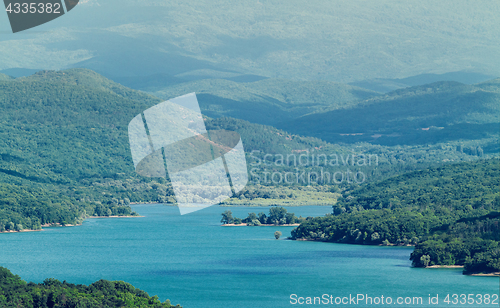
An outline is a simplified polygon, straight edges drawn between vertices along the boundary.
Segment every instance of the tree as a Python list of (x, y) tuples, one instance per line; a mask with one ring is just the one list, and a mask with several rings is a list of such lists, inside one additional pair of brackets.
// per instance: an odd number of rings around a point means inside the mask
[(252, 212), (253, 213), (249, 213), (247, 218), (246, 218), (242, 221), (245, 223), (249, 223), (253, 221), (254, 220), (258, 219), (256, 214)]
[(261, 224), (261, 222), (257, 219), (255, 219), (253, 220), (246, 225), (250, 226), (260, 226)]
[(346, 209), (343, 207), (339, 205), (334, 205), (332, 206), (333, 212), (332, 210), (333, 215), (339, 215), (346, 212)]
[(281, 207), (271, 207), (269, 212), (268, 223), (271, 223), (276, 225), (283, 224), (286, 222), (286, 215), (287, 211), (285, 208)]
[(267, 224), (267, 217), (264, 213), (260, 212), (258, 215), (258, 220), (259, 220), (261, 224)]
[(276, 231), (274, 234), (275, 238), (278, 239), (281, 237), (282, 233), (281, 231)]
[(234, 217), (233, 219), (232, 212), (230, 210), (226, 210), (225, 212), (221, 214), (222, 216), (221, 223), (224, 224), (232, 224), (234, 221)]
[(430, 261), (430, 256), (428, 255), (422, 255), (420, 259), (421, 264), (425, 267), (427, 267), (429, 265)]
[(294, 214), (295, 213), (286, 213), (286, 224), (294, 224), (296, 222), (297, 218)]
[(5, 229), (8, 230), (13, 230), (15, 226), (16, 225), (12, 222), (8, 222), (5, 226)]

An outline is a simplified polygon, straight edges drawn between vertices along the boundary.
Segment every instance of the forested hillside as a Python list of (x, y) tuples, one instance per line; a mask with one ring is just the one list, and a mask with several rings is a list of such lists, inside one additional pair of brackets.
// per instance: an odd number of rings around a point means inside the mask
[[(43, 71), (28, 77), (0, 80), (0, 183), (6, 183), (2, 187), (0, 218), (4, 230), (13, 230), (53, 223), (75, 224), (86, 216), (124, 214), (130, 213), (129, 202), (161, 202), (173, 204), (175, 200), (170, 184), (163, 178), (143, 178), (135, 173), (129, 149), (127, 126), (130, 120), (142, 111), (160, 102), (159, 98), (124, 87), (88, 70), (73, 69), (64, 71)], [(451, 162), (466, 161), (495, 155), (495, 138), (438, 143), (434, 145), (409, 145), (392, 147), (367, 143), (347, 144), (332, 144), (318, 138), (295, 135), (279, 129), (238, 119), (225, 117), (213, 118), (205, 117), (207, 129), (225, 129), (237, 131), (242, 137), (247, 159), (250, 182), (246, 190), (228, 200), (229, 204), (299, 204), (334, 204), (338, 192), (357, 184), (346, 180), (334, 182), (331, 176), (336, 172), (342, 173), (342, 179), (349, 172), (363, 172), (363, 181), (370, 182), (428, 166)], [(352, 88), (345, 88), (333, 83), (319, 82), (315, 91), (312, 83), (304, 83), (302, 88), (295, 82), (263, 80), (257, 88), (248, 87), (251, 99), (257, 99), (256, 93), (273, 93), (269, 88), (277, 83), (282, 86), (273, 99), (286, 100), (286, 91), (292, 93), (290, 105), (307, 106), (307, 98), (301, 91), (309, 87), (308, 96), (318, 90), (316, 107), (329, 104), (328, 95), (344, 99), (357, 95)], [(295, 181), (285, 183), (282, 176), (291, 172), (297, 177)], [(252, 112), (263, 113), (258, 105), (247, 104)], [(496, 88), (495, 80), (481, 85), (487, 89)], [(282, 181), (270, 181), (269, 174), (281, 177)], [(319, 179), (321, 172), (329, 173), (328, 178)], [(358, 157), (365, 157), (367, 162), (360, 165)], [(37, 208), (37, 211), (27, 211), (24, 207)], [(198, 101), (206, 103), (205, 97), (201, 95)]]
[(455, 82), (441, 82), (397, 90), (380, 97), (372, 98), (354, 106), (342, 109), (308, 115), (292, 121), (282, 123), (277, 126), (292, 133), (308, 136), (313, 136), (329, 142), (336, 142), (353, 143), (362, 141), (386, 145), (399, 145), (424, 144), (464, 140), (476, 140), (498, 136), (500, 128), (500, 87), (497, 79), (476, 85), (466, 85)]
[(9, 80), (13, 79), (12, 77), (5, 74), (0, 73), (0, 81), (5, 80)]
[(232, 81), (217, 79), (208, 79), (183, 83), (171, 86), (166, 86), (150, 92), (156, 96), (164, 99), (168, 99), (193, 92), (197, 93), (201, 109), (204, 114), (211, 118), (228, 117), (242, 119), (255, 123), (275, 126), (280, 122), (292, 120), (304, 115), (326, 109), (336, 109), (355, 105), (360, 101), (381, 95), (379, 93), (353, 86), (327, 81), (296, 81), (280, 79), (267, 79), (254, 82), (240, 83)]
[[(74, 224), (91, 215), (126, 215), (131, 213), (129, 202), (175, 202), (169, 183), (164, 179), (150, 179), (136, 175), (130, 155), (127, 126), (130, 120), (142, 111), (160, 102), (158, 98), (119, 85), (89, 70), (74, 69), (65, 71), (44, 71), (28, 77), (0, 81), (0, 181), (2, 192), (0, 199), (0, 231), (28, 229), (39, 229), (41, 225), (54, 223), (65, 224)], [(289, 152), (325, 146), (325, 142), (316, 139), (293, 136), (274, 128), (226, 118), (217, 120), (207, 119), (207, 128), (221, 127), (238, 130), (243, 137), (247, 151), (257, 150), (263, 153)]]
[(171, 305), (169, 299), (162, 303), (157, 296), (149, 296), (146, 292), (136, 288), (130, 284), (122, 281), (114, 281), (100, 280), (88, 286), (79, 284), (79, 285), (59, 281), (52, 278), (45, 279), (43, 283), (36, 284), (32, 282), (28, 283), (22, 280), (18, 275), (14, 275), (6, 268), (0, 267), (0, 306), (3, 308), (38, 308), (53, 307), (64, 308), (87, 307), (112, 308), (133, 307), (156, 308), (171, 308), (169, 307), (181, 308), (180, 304), (175, 306)]
[(415, 266), (440, 265), (466, 265), (465, 272), (485, 272), (500, 271), (499, 235), (500, 205), (500, 164), (498, 159), (493, 159), (445, 166), (412, 172), (343, 192), (342, 197), (334, 207), (332, 215), (311, 219), (303, 223), (291, 233), (294, 239), (307, 239), (334, 242), (365, 244), (406, 245), (411, 244), (416, 246), (412, 259)]

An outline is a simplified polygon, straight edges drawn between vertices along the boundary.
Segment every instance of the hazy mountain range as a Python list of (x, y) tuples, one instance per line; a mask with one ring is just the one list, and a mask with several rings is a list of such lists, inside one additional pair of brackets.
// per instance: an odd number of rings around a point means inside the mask
[[(484, 147), (481, 154), (498, 153), (498, 141), (500, 88), (498, 79), (474, 85), (466, 85), (454, 82), (443, 82), (403, 89), (382, 95), (350, 86), (327, 82), (298, 82), (283, 80), (268, 79), (244, 84), (224, 80), (197, 81), (160, 90), (167, 97), (197, 90), (202, 112), (213, 120), (207, 119), (207, 126), (236, 130), (241, 134), (248, 153), (254, 150), (264, 153), (289, 153), (319, 149), (332, 152), (369, 151), (391, 156), (401, 152), (401, 145), (415, 145), (414, 149), (408, 148), (402, 151), (411, 156), (412, 151), (426, 151), (425, 160), (432, 161), (428, 146), (440, 143), (438, 150), (450, 161), (456, 145), (461, 143)], [(146, 93), (127, 88), (89, 70), (74, 69), (63, 71), (42, 71), (31, 76), (14, 79), (0, 74), (0, 145), (2, 157), (0, 167), (3, 175), (14, 176), (8, 181), (23, 179), (39, 183), (68, 184), (91, 178), (115, 177), (135, 177), (128, 144), (127, 127), (129, 121), (142, 111), (158, 103), (161, 99)], [(335, 143), (351, 144), (358, 141), (365, 142), (355, 146), (334, 146)], [(452, 148), (450, 153), (442, 146), (449, 142)], [(397, 147), (381, 147), (377, 144)]]
[(498, 134), (500, 130), (500, 78), (474, 85), (466, 85), (455, 82), (440, 82), (397, 90), (375, 98), (369, 99), (351, 107), (307, 115), (287, 123), (282, 123), (277, 126), (293, 133), (317, 137), (330, 142), (354, 142), (365, 141), (384, 144), (423, 144), (462, 139), (479, 139)]
[[(299, 1), (216, 1), (107, 0), (83, 2), (65, 16), (31, 30), (11, 35), (6, 14), (0, 14), (0, 70), (16, 68), (41, 70), (80, 67), (92, 69), (111, 79), (146, 77), (162, 74), (166, 81), (203, 77), (254, 78), (270, 77), (297, 80), (326, 80), (338, 82), (357, 82), (366, 80), (403, 78), (423, 74), (465, 71), (498, 77), (500, 70), (500, 33), (497, 28), (500, 3), (493, 1), (480, 3), (448, 1), (415, 1), (396, 3), (389, 1), (367, 2), (363, 1), (333, 2), (324, 0), (306, 3)], [(406, 84), (403, 79), (395, 82)]]

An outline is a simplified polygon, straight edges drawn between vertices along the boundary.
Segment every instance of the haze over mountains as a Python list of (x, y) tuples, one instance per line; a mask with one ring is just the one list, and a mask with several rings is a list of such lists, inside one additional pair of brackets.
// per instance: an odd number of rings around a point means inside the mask
[(466, 84), (474, 84), (493, 79), (497, 76), (487, 75), (475, 72), (461, 71), (458, 72), (452, 72), (441, 74), (422, 74), (405, 78), (397, 79), (384, 79), (380, 78), (376, 79), (353, 82), (349, 83), (351, 85), (358, 86), (367, 89), (383, 93), (390, 92), (394, 90), (413, 86), (417, 86), (442, 81), (454, 81)]
[(153, 95), (164, 99), (168, 99), (196, 91), (200, 104), (200, 106), (205, 115), (215, 118), (225, 116), (243, 119), (255, 123), (275, 126), (280, 122), (292, 120), (301, 116), (328, 108), (341, 108), (354, 104), (358, 101), (380, 95), (379, 93), (348, 85), (324, 81), (295, 81), (280, 79), (269, 79), (253, 82), (240, 83), (232, 81), (219, 79), (207, 79), (189, 82), (151, 91)]
[(500, 4), (496, 1), (485, 2), (480, 5), (471, 2), (441, 1), (415, 1), (396, 3), (388, 1), (365, 2), (361, 1), (338, 2), (320, 1), (305, 4), (299, 1), (274, 2), (268, 1), (218, 1), (172, 1), (108, 0), (82, 2), (68, 15), (18, 35), (10, 34), (6, 14), (0, 14), (0, 70), (17, 68), (26, 69), (60, 69), (74, 67), (90, 68), (113, 80), (152, 76), (162, 74), (165, 82), (177, 78), (191, 80), (201, 70), (212, 70), (199, 79), (226, 74), (238, 76), (257, 76), (298, 80), (326, 80), (338, 82), (352, 82), (382, 78), (404, 78), (421, 74), (469, 71), (490, 76), (500, 76), (500, 34), (497, 29)]

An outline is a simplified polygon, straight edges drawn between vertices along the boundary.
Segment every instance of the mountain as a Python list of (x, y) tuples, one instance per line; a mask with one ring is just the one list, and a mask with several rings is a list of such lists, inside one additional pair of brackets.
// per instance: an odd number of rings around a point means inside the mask
[(337, 142), (352, 143), (361, 141), (387, 145), (404, 144), (421, 144), (441, 142), (456, 140), (473, 140), (498, 136), (500, 125), (500, 97), (498, 79), (475, 85), (467, 85), (455, 82), (442, 82), (396, 90), (383, 96), (372, 98), (348, 108), (341, 109), (307, 115), (292, 121), (281, 123), (277, 126), (292, 133), (309, 136), (313, 136), (329, 142)]
[[(92, 71), (84, 69), (71, 69), (63, 71), (41, 71), (31, 76), (0, 80), (0, 181), (0, 232), (25, 229), (37, 229), (46, 224), (76, 224), (89, 215), (124, 215), (132, 213), (128, 202), (174, 202), (172, 189), (168, 181), (162, 178), (144, 178), (136, 174), (132, 161), (128, 137), (128, 122), (143, 111), (162, 101), (158, 98), (120, 85)], [(294, 136), (276, 128), (248, 122), (243, 120), (222, 117), (217, 119), (206, 118), (207, 129), (226, 129), (239, 131), (247, 152), (257, 151), (259, 157), (269, 153), (291, 153), (323, 148), (340, 153), (351, 152), (347, 149), (342, 149), (315, 138)]]
[(476, 72), (460, 71), (456, 72), (452, 72), (440, 74), (422, 74), (405, 78), (399, 79), (395, 79), (395, 81), (400, 82), (409, 86), (416, 86), (438, 82), (445, 81), (453, 81), (465, 84), (475, 84), (496, 78), (497, 76), (488, 75)]
[(219, 79), (207, 79), (178, 84), (149, 92), (157, 97), (168, 99), (187, 93), (196, 92), (199, 100), (201, 110), (206, 115), (213, 118), (224, 117), (233, 117), (256, 123), (268, 125), (275, 125), (280, 122), (294, 119), (307, 114), (320, 111), (324, 109), (333, 109), (346, 107), (355, 104), (359, 101), (378, 96), (379, 93), (352, 86), (326, 81), (296, 81), (280, 79), (268, 79), (252, 82), (243, 83), (234, 81)]
[(484, 90), (487, 91), (499, 93), (500, 91), (500, 78), (496, 78), (491, 80), (485, 81), (475, 85), (475, 86)]
[(7, 81), (12, 79), (14, 78), (10, 76), (5, 74), (0, 73), (0, 81), (2, 81), (7, 80)]
[[(170, 187), (161, 179), (154, 180), (141, 178), (135, 172), (130, 153), (127, 128), (130, 120), (138, 114), (161, 101), (160, 99), (145, 93), (133, 90), (113, 82), (94, 72), (82, 68), (62, 71), (42, 71), (28, 77), (0, 81), (0, 178), (0, 182), (43, 189), (61, 190), (79, 200), (109, 201), (113, 199), (136, 201), (158, 200), (159, 196), (167, 197), (171, 195)], [(207, 118), (207, 127), (233, 129), (240, 132), (247, 151), (257, 150), (266, 153), (290, 153), (294, 150), (304, 151), (327, 146), (325, 142), (314, 138), (294, 136), (273, 127), (250, 123), (242, 120), (226, 118), (213, 119)], [(158, 190), (151, 187), (151, 181), (160, 181), (163, 189)]]
[[(0, 145), (4, 169), (14, 171), (34, 181), (46, 183), (68, 183), (94, 177), (118, 177), (125, 174), (129, 175), (134, 173), (129, 147), (127, 126), (130, 120), (138, 114), (162, 101), (151, 95), (124, 87), (92, 71), (84, 69), (72, 69), (63, 71), (42, 71), (30, 76), (0, 82), (0, 108), (2, 112), (0, 116)], [(327, 145), (323, 141), (313, 138), (293, 137), (278, 129), (250, 123), (242, 120), (224, 118), (216, 119), (207, 118), (207, 127), (233, 128), (240, 131), (244, 138), (243, 140), (250, 150), (273, 151), (270, 147), (287, 148), (289, 152), (294, 149)], [(204, 101), (204, 95), (199, 96), (200, 103)]]
[(7, 33), (10, 29), (6, 14), (0, 16), (0, 30), (2, 34), (0, 69), (20, 68), (31, 69), (59, 69), (81, 67), (95, 70), (106, 77), (142, 77), (160, 73), (172, 76), (202, 69), (295, 80), (327, 80), (339, 82), (348, 82), (378, 78), (402, 78), (430, 72), (441, 73), (465, 70), (473, 70), (498, 77), (500, 70), (498, 52), (500, 37), (496, 30), (500, 8), (495, 1), (480, 6), (467, 2), (441, 1), (437, 3), (428, 0), (397, 3), (378, 1), (368, 3), (364, 1), (334, 2), (323, 0), (292, 5), (288, 2), (256, 1), (233, 3), (227, 1), (195, 0), (178, 1), (108, 0), (82, 2), (69, 14), (19, 35)]
[[(149, 94), (124, 87), (92, 71), (84, 69), (71, 69), (62, 71), (42, 71), (28, 77), (0, 80), (0, 189), (3, 193), (0, 199), (0, 229), (10, 230), (29, 227), (34, 228), (47, 223), (77, 223), (87, 215), (127, 214), (131, 212), (128, 203), (152, 201), (170, 203), (175, 201), (170, 183), (164, 178), (145, 178), (136, 174), (131, 157), (128, 136), (128, 122), (138, 114), (163, 100)], [(307, 182), (302, 174), (318, 174), (322, 172), (364, 172), (363, 181), (372, 181), (437, 163), (477, 159), (484, 154), (477, 149), (477, 144), (448, 143), (432, 146), (404, 146), (392, 147), (362, 143), (352, 145), (334, 145), (318, 138), (296, 135), (275, 127), (254, 123), (239, 119), (221, 116), (216, 118), (204, 117), (207, 129), (224, 129), (236, 131), (241, 135), (251, 176), (252, 196), (269, 198), (267, 205), (272, 201), (271, 187), (283, 184), (266, 181), (266, 172), (298, 174), (297, 180), (282, 191), (279, 198), (321, 198), (331, 195), (342, 187), (349, 187), (352, 183), (313, 180), (315, 187), (302, 191)], [(342, 98), (356, 96), (357, 88), (326, 82), (300, 84), (291, 81), (267, 79), (252, 83), (240, 83), (224, 80), (215, 80), (219, 95), (240, 95), (238, 99), (256, 99), (257, 94), (273, 94), (275, 101), (289, 99), (290, 105), (305, 109), (308, 96), (317, 97), (315, 108), (336, 108), (322, 101), (331, 92)], [(369, 166), (354, 164), (354, 155), (374, 156), (374, 163)], [(248, 104), (247, 108), (256, 114), (265, 110), (261, 105)], [(495, 81), (479, 85), (486, 91), (495, 86)], [(198, 96), (202, 105), (208, 101), (203, 93)], [(275, 86), (282, 86), (283, 92), (271, 92)], [(181, 86), (176, 94), (186, 94)], [(196, 81), (192, 83), (205, 85), (206, 81)], [(362, 95), (371, 95), (372, 92), (361, 91)], [(293, 95), (285, 97), (287, 88)], [(229, 87), (223, 92), (221, 84)]]
[[(81, 177), (89, 177), (104, 170), (110, 173), (123, 172), (126, 167), (125, 161), (128, 161), (126, 130), (129, 120), (149, 106), (159, 102), (155, 97), (129, 89), (105, 79), (93, 72), (85, 70), (70, 70), (61, 72), (43, 71), (31, 76), (0, 83), (1, 133), (0, 141), (3, 153), (22, 159), (34, 168), (26, 170), (26, 174), (44, 181), (53, 182), (64, 182), (64, 178), (77, 179)], [(44, 168), (34, 167), (39, 163)]]
[(474, 84), (493, 79), (495, 76), (474, 72), (461, 71), (457, 72), (452, 72), (440, 74), (421, 74), (405, 78), (397, 79), (388, 79), (380, 78), (369, 80), (358, 81), (349, 83), (351, 85), (383, 93), (390, 92), (399, 89), (413, 86), (417, 86), (444, 81), (453, 81), (468, 84)]
[(123, 87), (87, 70), (69, 70), (64, 72), (43, 71), (28, 77), (0, 81), (0, 179), (0, 231), (27, 229), (36, 229), (45, 224), (76, 224), (88, 215), (126, 215), (131, 213), (128, 196), (102, 193), (106, 190), (91, 184), (103, 178), (131, 174), (130, 168), (131, 164), (126, 131), (129, 119), (160, 100), (149, 95)]

